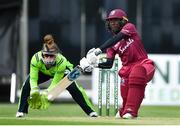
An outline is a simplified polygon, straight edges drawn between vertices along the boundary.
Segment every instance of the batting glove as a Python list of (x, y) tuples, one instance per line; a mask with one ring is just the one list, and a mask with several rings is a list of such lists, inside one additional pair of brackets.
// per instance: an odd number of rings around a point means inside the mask
[(97, 56), (102, 53), (101, 49), (99, 48), (93, 48), (89, 50), (87, 54), (89, 53), (93, 53)]
[(80, 67), (81, 67), (83, 71), (88, 72), (92, 72), (93, 68), (93, 67), (84, 56), (80, 61)]
[(88, 61), (91, 65), (96, 66), (98, 59), (98, 55), (103, 52), (98, 48), (94, 49), (96, 48), (91, 48), (93, 49), (90, 49), (87, 53), (86, 57)]

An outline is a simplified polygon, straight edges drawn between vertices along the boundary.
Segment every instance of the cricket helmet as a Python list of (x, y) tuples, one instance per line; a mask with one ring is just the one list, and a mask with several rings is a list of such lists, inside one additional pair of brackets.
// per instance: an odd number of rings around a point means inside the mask
[[(119, 9), (115, 9), (113, 10), (109, 13), (109, 14), (106, 19), (106, 26), (108, 29), (109, 30), (113, 32), (114, 33), (118, 33), (122, 28), (128, 21), (127, 15), (123, 10)], [(115, 29), (112, 29), (110, 25), (110, 21), (113, 19), (115, 19), (119, 20), (119, 28)]]
[(119, 9), (115, 9), (111, 11), (107, 17), (106, 20), (115, 19), (113, 18), (120, 19), (124, 19), (128, 21), (127, 16), (127, 15), (123, 10)]
[(52, 35), (48, 34), (46, 35), (45, 36), (43, 40), (42, 55), (42, 59), (45, 65), (54, 65), (55, 63), (56, 56), (59, 51), (59, 49), (55, 42), (54, 43), (54, 39)]

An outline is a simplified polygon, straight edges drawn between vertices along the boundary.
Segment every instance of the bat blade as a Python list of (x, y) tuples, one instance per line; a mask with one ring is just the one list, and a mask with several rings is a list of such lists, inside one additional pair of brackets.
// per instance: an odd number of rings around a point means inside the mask
[(69, 75), (66, 75), (58, 84), (57, 86), (53, 88), (49, 93), (48, 91), (48, 100), (52, 101), (62, 93), (73, 81), (70, 81), (67, 76)]
[(81, 68), (78, 66), (76, 67), (67, 75), (61, 80), (59, 82), (52, 90), (48, 92), (48, 100), (52, 101), (57, 97), (70, 85), (81, 75)]

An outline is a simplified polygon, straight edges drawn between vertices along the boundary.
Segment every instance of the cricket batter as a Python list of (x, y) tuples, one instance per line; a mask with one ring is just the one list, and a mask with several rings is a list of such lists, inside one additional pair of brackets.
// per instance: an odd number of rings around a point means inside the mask
[[(60, 52), (59, 54), (59, 49), (57, 45), (54, 41), (54, 39), (52, 35), (49, 34), (45, 36), (43, 41), (44, 41), (42, 50), (34, 54), (31, 60), (30, 67), (30, 73), (23, 85), (21, 95), (19, 102), (18, 112), (16, 113), (16, 117), (24, 117), (28, 112), (28, 108), (29, 106), (27, 100), (29, 96), (35, 93), (40, 92), (40, 89), (38, 85), (50, 79), (52, 79), (50, 86), (43, 92), (47, 92), (46, 93), (55, 87), (58, 82), (72, 70), (73, 70), (73, 66)], [(86, 94), (83, 88), (78, 86), (74, 81), (70, 86), (66, 88), (76, 102), (78, 103), (85, 113), (91, 117), (96, 117), (98, 116), (96, 112), (94, 110), (91, 103)]]
[[(130, 119), (138, 116), (138, 111), (143, 100), (145, 91), (145, 88), (147, 84), (152, 78), (154, 74), (155, 70), (155, 67), (153, 61), (149, 59), (143, 45), (141, 40), (134, 25), (128, 21), (127, 15), (126, 14), (123, 10), (119, 9), (115, 9), (110, 12), (106, 19), (106, 25), (109, 31), (112, 33), (113, 37), (108, 40), (98, 48), (94, 48), (89, 51), (86, 56), (86, 61), (87, 59), (89, 64), (87, 64), (87, 65), (92, 64), (90, 65), (96, 64), (97, 59), (97, 55), (101, 53), (102, 51), (106, 50), (106, 53), (107, 61), (102, 63), (99, 63), (98, 66), (100, 68), (108, 69), (112, 67), (114, 59), (115, 59), (115, 55), (118, 54), (121, 60), (122, 64), (122, 68), (120, 69), (118, 73), (121, 78), (120, 86), (120, 90), (123, 101), (122, 106), (119, 110), (119, 111), (116, 115), (116, 117), (121, 117), (125, 119)], [(81, 65), (82, 63), (85, 67), (85, 64), (84, 59), (83, 58), (80, 62)]]

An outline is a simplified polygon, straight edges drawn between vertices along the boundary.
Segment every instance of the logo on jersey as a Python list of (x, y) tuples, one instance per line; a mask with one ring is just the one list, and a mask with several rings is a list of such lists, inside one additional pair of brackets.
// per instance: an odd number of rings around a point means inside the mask
[(134, 41), (133, 39), (129, 38), (127, 41), (125, 46), (121, 48), (119, 48), (119, 50), (122, 54)]

